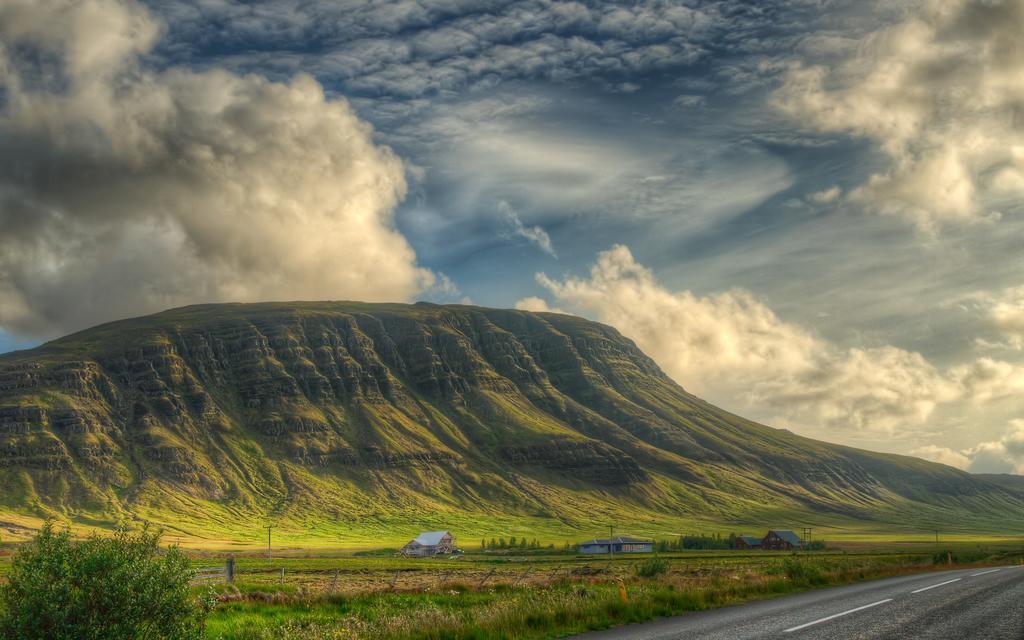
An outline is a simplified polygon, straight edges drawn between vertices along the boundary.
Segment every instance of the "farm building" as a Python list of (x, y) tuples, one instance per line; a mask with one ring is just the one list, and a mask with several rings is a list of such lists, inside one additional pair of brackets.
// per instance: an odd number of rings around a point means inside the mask
[(578, 545), (579, 552), (585, 554), (631, 553), (648, 553), (653, 552), (654, 544), (653, 540), (647, 540), (634, 538), (627, 536), (621, 536), (609, 539), (596, 539), (583, 542)]
[(762, 548), (762, 539), (754, 536), (742, 535), (735, 539), (735, 549), (758, 549)]
[(401, 548), (399, 554), (403, 556), (416, 557), (423, 557), (447, 554), (451, 554), (457, 551), (454, 537), (447, 531), (433, 531), (422, 533)]
[(761, 543), (761, 548), (768, 550), (792, 550), (802, 548), (802, 542), (799, 536), (792, 531), (786, 530), (769, 530)]

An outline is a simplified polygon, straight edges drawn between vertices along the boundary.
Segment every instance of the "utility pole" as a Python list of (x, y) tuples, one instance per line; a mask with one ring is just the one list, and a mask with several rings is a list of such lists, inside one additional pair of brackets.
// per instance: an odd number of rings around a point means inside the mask
[(614, 551), (614, 545), (613, 541), (614, 533), (613, 535), (614, 530), (614, 526), (609, 524), (609, 558), (613, 557)]
[(267, 545), (268, 561), (272, 562), (271, 534), (271, 531), (274, 525), (267, 525)]

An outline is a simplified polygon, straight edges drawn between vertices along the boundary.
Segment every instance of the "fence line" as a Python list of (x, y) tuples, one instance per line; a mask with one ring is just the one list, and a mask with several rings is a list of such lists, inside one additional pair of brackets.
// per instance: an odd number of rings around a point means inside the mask
[[(523, 567), (509, 567), (451, 568), (425, 572), (404, 567), (382, 572), (383, 584), (376, 582), (386, 591), (396, 591), (405, 588), (440, 588), (454, 581), (471, 581), (472, 587), (478, 590), (489, 584), (504, 583), (514, 588), (536, 581), (551, 582), (562, 580), (595, 579), (614, 579), (616, 572), (605, 566), (585, 562), (573, 565), (556, 564), (552, 567), (540, 567), (535, 563), (530, 563)], [(191, 581), (195, 583), (223, 582), (231, 585), (237, 576), (234, 557), (227, 557), (223, 565), (192, 568)], [(311, 574), (323, 576), (323, 580), (318, 582), (317, 588), (329, 593), (336, 593), (339, 588), (344, 589), (346, 581), (341, 579), (345, 571), (336, 567), (312, 571)], [(264, 575), (260, 582), (277, 583), (282, 586), (286, 584), (286, 569), (282, 566), (243, 569), (247, 575)], [(287, 571), (289, 581), (298, 580), (301, 585), (304, 573), (300, 570), (295, 573)]]
[(223, 580), (227, 584), (233, 583), (234, 579), (234, 558), (227, 558), (223, 566), (209, 567), (204, 567), (195, 569), (191, 579), (194, 581)]

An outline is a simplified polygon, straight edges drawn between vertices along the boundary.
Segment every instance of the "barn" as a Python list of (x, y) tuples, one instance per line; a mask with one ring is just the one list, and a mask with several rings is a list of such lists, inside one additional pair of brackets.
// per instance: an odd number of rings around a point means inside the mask
[(447, 531), (432, 531), (422, 533), (400, 549), (399, 555), (411, 557), (424, 557), (456, 553), (455, 540), (451, 533)]
[(649, 553), (653, 552), (654, 544), (653, 540), (647, 540), (635, 538), (627, 536), (620, 536), (609, 539), (599, 539), (591, 540), (579, 543), (578, 547), (579, 553), (586, 554), (631, 553)]
[(735, 538), (735, 548), (748, 550), (755, 549), (762, 549), (762, 539), (754, 536), (742, 535)]
[(799, 536), (792, 531), (786, 530), (769, 530), (763, 539), (761, 545), (762, 548), (768, 550), (793, 550), (802, 548), (802, 542)]

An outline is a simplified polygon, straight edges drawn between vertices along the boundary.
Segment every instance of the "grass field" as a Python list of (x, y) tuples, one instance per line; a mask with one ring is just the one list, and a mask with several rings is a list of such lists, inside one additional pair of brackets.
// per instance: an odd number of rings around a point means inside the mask
[[(459, 558), (412, 559), (395, 557), (392, 552), (343, 549), (276, 549), (269, 558), (266, 553), (207, 550), (189, 550), (193, 568), (223, 567), (227, 557), (234, 558), (235, 582), (229, 585), (222, 580), (195, 583), (197, 593), (213, 591), (219, 602), (208, 622), (207, 640), (347, 640), (540, 639), (722, 606), (729, 604), (866, 579), (947, 568), (950, 560), (957, 566), (1024, 563), (1024, 538), (964, 538), (933, 543), (918, 539), (885, 540), (865, 538), (832, 543), (827, 551), (792, 553), (780, 552), (692, 551), (599, 557), (549, 550), (482, 553), (473, 551)], [(0, 581), (9, 569), (14, 543), (0, 546)]]
[[(876, 548), (880, 545), (927, 545), (935, 543), (935, 529), (940, 528), (941, 542), (998, 543), (1016, 538), (1007, 532), (1007, 524), (986, 526), (971, 523), (916, 519), (901, 523), (891, 516), (889, 521), (857, 520), (835, 514), (810, 514), (799, 511), (760, 514), (749, 520), (725, 521), (692, 517), (672, 518), (654, 514), (638, 515), (636, 511), (578, 523), (551, 518), (500, 514), (456, 513), (422, 514), (414, 523), (405, 518), (378, 517), (359, 520), (341, 520), (330, 523), (281, 519), (256, 521), (245, 524), (225, 516), (221, 527), (211, 527), (208, 513), (193, 521), (176, 517), (174, 526), (164, 526), (164, 541), (192, 551), (232, 551), (240, 553), (258, 552), (266, 547), (266, 524), (273, 524), (273, 547), (291, 553), (337, 554), (339, 549), (350, 551), (400, 546), (423, 530), (444, 529), (454, 531), (462, 543), (474, 548), (481, 538), (512, 537), (535, 539), (560, 547), (565, 543), (607, 535), (607, 527), (594, 522), (617, 522), (616, 532), (649, 538), (666, 539), (686, 534), (763, 534), (768, 527), (799, 530), (811, 526), (815, 537), (846, 547)], [(25, 541), (46, 523), (48, 519), (0, 511), (0, 545)], [(59, 519), (60, 526), (69, 526), (76, 535), (92, 533), (111, 534), (117, 525), (74, 517)], [(151, 523), (170, 519), (170, 514), (146, 514), (153, 516)], [(208, 506), (196, 504), (196, 514)], [(142, 522), (126, 521), (129, 525)]]
[[(1024, 562), (1024, 540), (995, 542), (955, 542), (939, 547), (917, 544), (909, 551), (906, 543), (872, 543), (873, 550), (863, 550), (864, 543), (848, 548), (811, 553), (691, 552), (599, 558), (560, 553), (469, 554), (461, 559), (407, 559), (383, 556), (292, 555), (270, 559), (254, 555), (236, 557), (236, 582), (232, 585), (211, 585), (221, 600), (209, 622), (207, 637), (213, 640), (242, 640), (354, 638), (398, 640), (469, 639), (539, 639), (705, 609), (812, 588), (886, 576), (946, 568), (950, 557), (957, 566)], [(219, 559), (215, 554), (194, 558), (195, 566), (209, 566)]]

